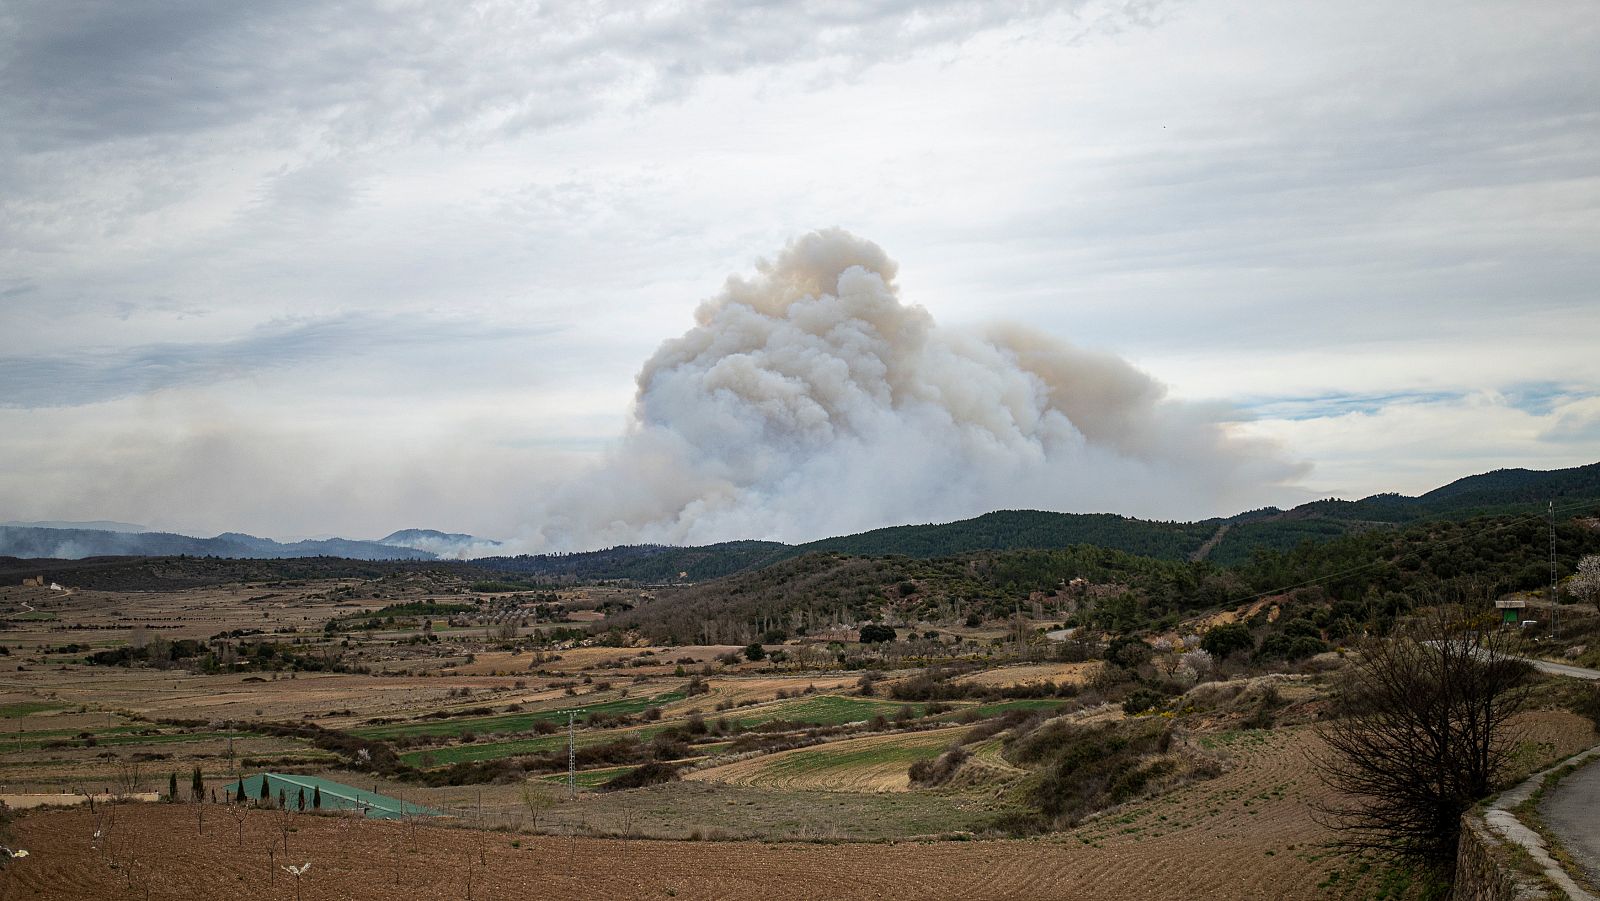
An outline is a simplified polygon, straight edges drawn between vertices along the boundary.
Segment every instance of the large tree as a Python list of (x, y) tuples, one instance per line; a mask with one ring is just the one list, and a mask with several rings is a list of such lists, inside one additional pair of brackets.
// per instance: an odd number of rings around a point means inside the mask
[(1509, 652), (1516, 633), (1498, 630), (1487, 618), (1471, 618), (1458, 611), (1439, 609), (1399, 628), (1387, 638), (1368, 642), (1344, 674), (1335, 697), (1334, 716), (1317, 729), (1327, 747), (1316, 763), (1322, 777), (1337, 795), (1320, 806), (1325, 821), (1339, 831), (1344, 846), (1420, 862), (1448, 875), (1455, 858), (1462, 813), (1494, 791), (1516, 746), (1511, 720), (1524, 701), (1532, 667)]

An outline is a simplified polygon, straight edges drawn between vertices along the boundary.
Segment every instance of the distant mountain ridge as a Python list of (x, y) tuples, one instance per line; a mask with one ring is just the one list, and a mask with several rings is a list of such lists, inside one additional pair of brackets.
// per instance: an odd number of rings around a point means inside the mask
[(155, 531), (143, 525), (111, 521), (0, 521), (0, 527), (40, 528), (61, 530), (70, 529), (90, 530), (129, 533), (144, 533)]
[(282, 543), (241, 533), (225, 533), (208, 539), (161, 532), (128, 533), (101, 530), (0, 526), (0, 555), (22, 558), (76, 559), (103, 556), (208, 556), (250, 559), (277, 559), (303, 557), (340, 557), (359, 560), (435, 560), (437, 555), (412, 548), (339, 538)]
[(1155, 559), (1206, 559), (1225, 565), (1245, 561), (1257, 549), (1289, 549), (1304, 541), (1321, 542), (1354, 532), (1388, 528), (1428, 519), (1461, 519), (1480, 515), (1543, 512), (1547, 500), (1562, 505), (1600, 504), (1600, 463), (1559, 470), (1502, 469), (1460, 479), (1416, 497), (1385, 493), (1352, 502), (1331, 497), (1284, 510), (1269, 507), (1226, 517), (1186, 523), (1141, 520), (1114, 514), (1080, 514), (1008, 509), (950, 523), (894, 526), (794, 545), (749, 539), (696, 547), (637, 545), (574, 553), (508, 556), (491, 554), (501, 543), (466, 534), (406, 528), (373, 542), (336, 538), (282, 543), (237, 532), (202, 538), (155, 532), (135, 533), (28, 525), (0, 525), (0, 556), (70, 559), (92, 556), (210, 556), (251, 559), (335, 556), (359, 560), (398, 560), (472, 559), (483, 566), (540, 577), (568, 580), (618, 579), (642, 582), (701, 581), (764, 566), (812, 552), (929, 558), (979, 551), (1061, 547), (1089, 544)]
[(415, 549), (446, 558), (466, 558), (482, 556), (501, 547), (502, 542), (481, 538), (466, 533), (448, 533), (427, 529), (403, 529), (378, 540), (378, 544), (391, 547)]

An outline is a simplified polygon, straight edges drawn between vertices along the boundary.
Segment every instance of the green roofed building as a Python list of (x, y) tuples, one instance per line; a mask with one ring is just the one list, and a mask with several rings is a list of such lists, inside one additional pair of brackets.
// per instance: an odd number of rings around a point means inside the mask
[(446, 815), (437, 810), (314, 776), (271, 773), (263, 773), (225, 783), (231, 799), (236, 795), (242, 782), (244, 798), (249, 803), (261, 797), (263, 779), (267, 784), (267, 796), (275, 800), (280, 790), (284, 791), (291, 805), (298, 809), (297, 797), (299, 789), (304, 789), (307, 800), (307, 811), (311, 809), (311, 798), (320, 791), (322, 811), (356, 811), (371, 819), (398, 819), (408, 816), (441, 816)]

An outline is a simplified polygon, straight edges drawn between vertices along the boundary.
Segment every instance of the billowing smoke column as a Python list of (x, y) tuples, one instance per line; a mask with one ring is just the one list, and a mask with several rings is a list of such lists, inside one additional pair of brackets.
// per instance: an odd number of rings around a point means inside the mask
[(730, 278), (722, 294), (700, 305), (692, 330), (664, 344), (640, 372), (634, 422), (627, 435), (599, 469), (575, 484), (544, 518), (538, 543), (550, 549), (644, 542), (695, 544), (738, 538), (808, 539), (894, 524), (951, 520), (1007, 508), (1103, 511), (1155, 517), (1192, 517), (1228, 507), (1300, 472), (1268, 446), (1231, 437), (1218, 419), (1228, 411), (1166, 400), (1163, 386), (1115, 356), (1084, 351), (1017, 328), (996, 328), (981, 336), (939, 329), (925, 309), (902, 302), (894, 282), (896, 266), (877, 245), (840, 230), (826, 230), (796, 240), (752, 279)]

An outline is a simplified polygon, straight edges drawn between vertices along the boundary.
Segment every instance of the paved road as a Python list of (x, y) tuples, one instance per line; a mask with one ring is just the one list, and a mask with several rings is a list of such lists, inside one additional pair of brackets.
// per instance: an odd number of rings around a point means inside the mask
[(1538, 670), (1545, 673), (1592, 681), (1600, 680), (1600, 670), (1590, 669), (1530, 658), (1521, 658), (1530, 663)]
[[(1532, 665), (1537, 671), (1549, 674), (1590, 681), (1600, 680), (1600, 670), (1596, 670), (1533, 658), (1523, 657), (1514, 657)], [(1487, 656), (1487, 652), (1478, 650), (1473, 653), (1480, 658)], [(1431, 645), (1437, 645), (1441, 642), (1427, 642)]]
[[(1600, 776), (1600, 757), (1593, 757), (1580, 769), (1561, 780), (1539, 805), (1539, 813), (1562, 848), (1566, 850), (1591, 885), (1600, 885)], [(1591, 681), (1600, 680), (1600, 671), (1530, 658), (1522, 658), (1544, 673)]]
[(1539, 813), (1565, 850), (1571, 855), (1591, 884), (1600, 884), (1600, 823), (1600, 765), (1591, 760), (1587, 765), (1560, 781), (1556, 789), (1548, 794), (1539, 804)]

